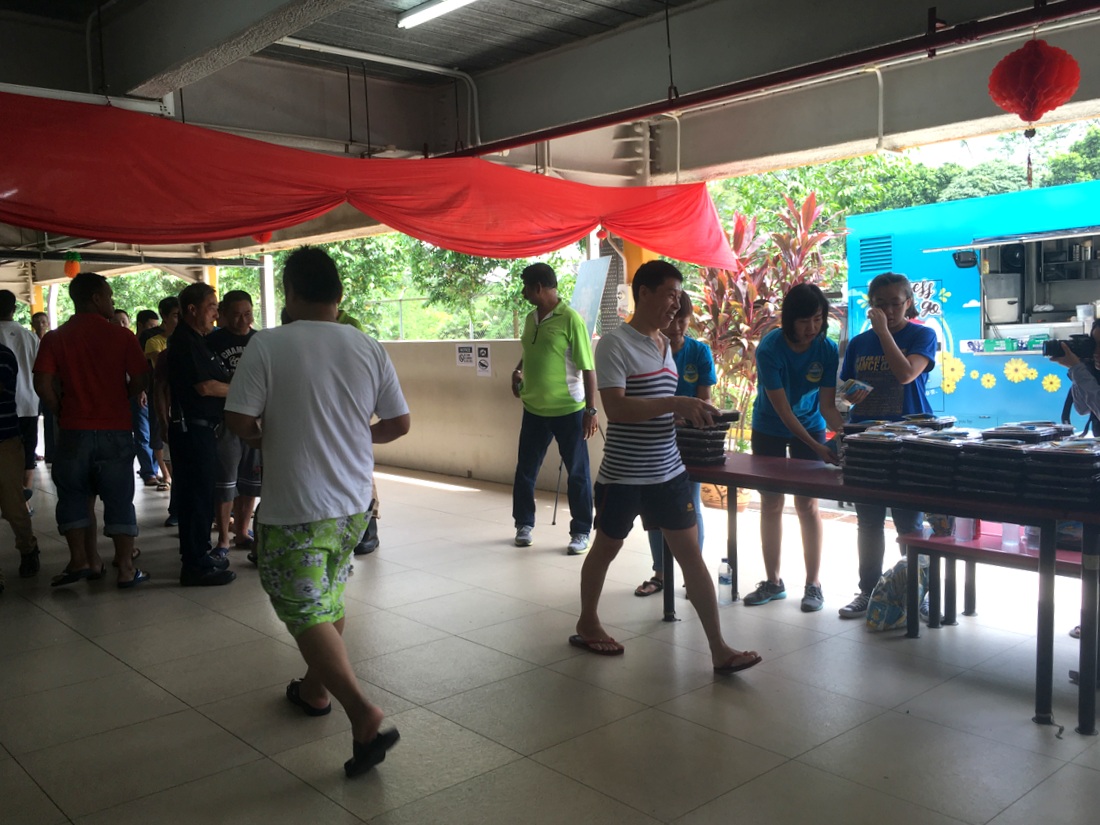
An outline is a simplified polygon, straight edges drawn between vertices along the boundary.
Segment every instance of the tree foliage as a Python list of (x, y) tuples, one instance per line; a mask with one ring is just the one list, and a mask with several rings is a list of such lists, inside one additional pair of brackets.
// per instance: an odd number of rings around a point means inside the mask
[(997, 159), (984, 162), (959, 172), (939, 194), (938, 200), (942, 202), (1018, 191), (1027, 187), (1026, 172), (1020, 166), (1007, 160)]

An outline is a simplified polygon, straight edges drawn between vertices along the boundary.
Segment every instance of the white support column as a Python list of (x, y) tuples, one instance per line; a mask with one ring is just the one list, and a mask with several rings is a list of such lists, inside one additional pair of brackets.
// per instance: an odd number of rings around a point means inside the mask
[(276, 313), (276, 301), (273, 256), (266, 253), (263, 257), (264, 265), (261, 276), (260, 295), (260, 301), (262, 328), (270, 329), (278, 326), (278, 317)]

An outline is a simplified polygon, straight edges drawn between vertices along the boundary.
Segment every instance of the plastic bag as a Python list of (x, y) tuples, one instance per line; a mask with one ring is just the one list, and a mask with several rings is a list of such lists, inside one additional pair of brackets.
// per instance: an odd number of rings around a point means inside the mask
[[(891, 630), (905, 627), (907, 618), (906, 597), (908, 570), (908, 562), (904, 557), (891, 569), (884, 572), (871, 595), (866, 616), (867, 627), (873, 631)], [(929, 560), (927, 555), (918, 555), (919, 580), (918, 585), (918, 604), (922, 601), (927, 588)]]

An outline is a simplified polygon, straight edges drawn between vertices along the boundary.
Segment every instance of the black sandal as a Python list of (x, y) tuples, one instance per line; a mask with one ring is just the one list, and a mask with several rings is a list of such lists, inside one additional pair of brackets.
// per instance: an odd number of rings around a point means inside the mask
[(300, 687), (303, 680), (295, 679), (288, 684), (286, 690), (286, 697), (290, 702), (303, 710), (308, 716), (317, 717), (328, 715), (332, 709), (331, 703), (322, 709), (311, 705), (303, 699), (300, 694)]
[(664, 590), (663, 580), (653, 577), (639, 586), (634, 592), (634, 596), (645, 597), (659, 593)]
[(398, 730), (394, 728), (387, 731), (379, 731), (375, 737), (368, 743), (364, 744), (353, 740), (353, 757), (344, 763), (346, 777), (353, 777), (366, 772), (385, 760), (387, 751), (395, 745), (400, 737)]

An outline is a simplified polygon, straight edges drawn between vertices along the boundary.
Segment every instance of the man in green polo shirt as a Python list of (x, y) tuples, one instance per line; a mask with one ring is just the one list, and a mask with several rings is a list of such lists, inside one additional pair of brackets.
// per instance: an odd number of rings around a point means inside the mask
[(568, 477), (567, 493), (571, 515), (568, 554), (579, 555), (586, 552), (592, 524), (593, 503), (586, 441), (597, 430), (596, 383), (589, 333), (581, 316), (558, 297), (555, 271), (544, 262), (529, 265), (522, 273), (523, 297), (536, 308), (527, 316), (521, 338), (523, 356), (512, 376), (512, 393), (523, 402), (524, 407), (513, 492), (513, 516), (516, 528), (515, 544), (522, 547), (531, 545), (535, 516), (535, 482), (551, 439), (556, 440)]

